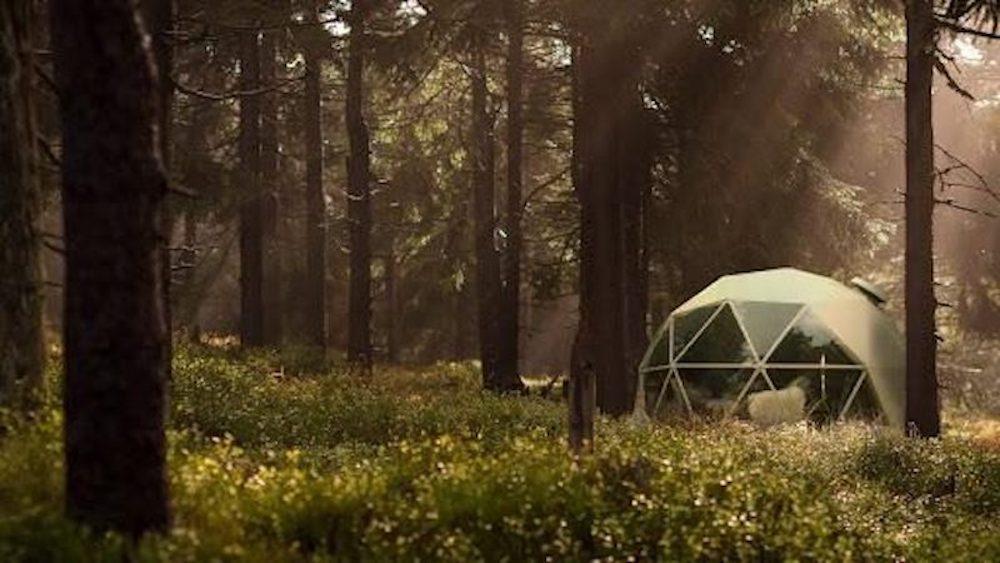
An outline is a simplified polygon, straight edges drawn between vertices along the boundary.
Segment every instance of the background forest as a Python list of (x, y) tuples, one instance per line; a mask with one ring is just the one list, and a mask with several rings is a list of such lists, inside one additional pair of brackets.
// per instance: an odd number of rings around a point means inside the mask
[[(863, 274), (891, 287), (901, 285), (903, 157), (901, 19), (875, 2), (776, 2), (699, 5), (656, 2), (643, 19), (643, 62), (644, 132), (654, 145), (647, 240), (651, 316), (661, 316), (721, 274), (786, 265), (847, 277)], [(472, 185), (470, 32), (481, 31), (495, 204), (495, 245), (502, 256), (520, 234), (523, 372), (540, 374), (566, 370), (574, 324), (579, 228), (570, 167), (572, 137), (571, 60), (557, 4), (525, 5), (525, 44), (522, 64), (524, 144), (513, 165), (523, 169), (521, 216), (509, 213), (508, 21), (501, 3), (382, 3), (366, 15), (361, 112), (370, 137), (370, 247), (373, 356), (380, 359), (420, 362), (477, 357)], [(347, 349), (351, 221), (347, 160), (350, 149), (347, 111), (350, 28), (348, 6), (320, 6), (321, 29), (306, 25), (303, 5), (260, 6), (254, 2), (179, 3), (174, 70), (176, 86), (171, 132), (172, 176), (185, 193), (171, 196), (174, 326), (192, 334), (240, 334), (240, 226), (248, 200), (263, 209), (257, 221), (263, 238), (264, 344), (309, 343), (306, 257), (308, 130), (318, 124), (323, 151), (321, 225), (326, 228), (327, 343), (334, 349)], [(950, 186), (945, 197), (956, 204), (938, 212), (938, 252), (948, 328), (975, 336), (997, 336), (995, 197), (981, 190)], [(935, 117), (943, 167), (962, 161), (996, 185), (996, 47), (958, 37), (944, 46), (962, 68), (957, 78), (971, 100), (939, 83)], [(259, 156), (249, 163), (240, 151), (242, 98), (260, 107)], [(250, 81), (240, 75), (243, 28), (262, 29), (255, 55), (262, 74)], [(309, 108), (306, 49), (318, 49), (320, 114)], [(53, 330), (62, 316), (59, 287), (51, 287), (46, 301)], [(57, 281), (61, 266), (58, 248), (49, 248), (46, 271)], [(46, 233), (59, 236), (54, 178), (49, 176), (53, 215)], [(259, 188), (246, 189), (246, 168), (259, 169)]]
[[(68, 0), (18, 0), (2, 8), (0, 121), (12, 124), (0, 143), (5, 160), (0, 211), (0, 403), (0, 560), (26, 560), (374, 560), (888, 558), (982, 560), (1000, 555), (1000, 98), (1000, 46), (996, 3), (866, 0), (153, 0), (112, 2), (105, 12)], [(938, 435), (938, 385), (945, 438), (914, 442), (856, 424), (821, 430), (801, 425), (760, 433), (742, 424), (630, 426), (636, 367), (652, 333), (672, 310), (722, 275), (791, 265), (846, 281), (858, 275), (886, 288), (893, 319), (940, 351), (928, 361), (932, 394), (910, 403), (934, 414), (912, 419), (920, 435)], [(925, 54), (929, 160), (921, 175), (912, 123), (920, 55)], [(124, 286), (121, 277), (167, 304), (161, 312), (100, 288)], [(919, 176), (926, 180), (925, 222), (910, 194)], [(150, 147), (159, 159), (129, 161), (129, 147)], [(152, 381), (119, 386), (112, 375), (137, 373)], [(932, 29), (924, 47), (913, 46), (918, 21)], [(107, 436), (136, 424), (137, 442)], [(133, 7), (149, 37), (148, 51), (137, 37)], [(103, 265), (105, 274), (77, 274), (85, 263)], [(578, 406), (589, 391), (601, 417)]]

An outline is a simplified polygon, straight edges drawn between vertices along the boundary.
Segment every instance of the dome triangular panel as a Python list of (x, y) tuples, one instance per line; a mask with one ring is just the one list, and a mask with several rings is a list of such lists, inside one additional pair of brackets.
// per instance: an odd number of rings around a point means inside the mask
[(802, 307), (801, 305), (795, 304), (759, 302), (734, 302), (732, 305), (744, 326), (757, 353), (763, 357), (768, 353)]
[(673, 357), (678, 357), (691, 340), (695, 337), (720, 306), (717, 304), (698, 308), (676, 316), (673, 320)]
[(829, 365), (852, 365), (857, 363), (842, 347), (838, 340), (825, 324), (810, 311), (806, 311), (798, 320), (767, 360), (772, 363), (812, 363), (817, 364), (823, 362)]
[(699, 335), (688, 349), (680, 358), (680, 362), (695, 363), (745, 362), (754, 360), (750, 346), (743, 333), (730, 306), (726, 304), (710, 322), (703, 332)]

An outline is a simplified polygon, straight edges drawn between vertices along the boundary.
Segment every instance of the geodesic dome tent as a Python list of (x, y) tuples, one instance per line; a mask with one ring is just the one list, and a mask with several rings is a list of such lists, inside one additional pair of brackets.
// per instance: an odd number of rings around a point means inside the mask
[(758, 393), (796, 387), (805, 391), (804, 416), (819, 423), (852, 418), (875, 419), (902, 430), (904, 423), (905, 387), (905, 344), (894, 323), (879, 306), (871, 287), (862, 283), (853, 288), (829, 278), (790, 268), (783, 268), (722, 277), (671, 313), (654, 337), (640, 367), (640, 379), (638, 403), (653, 417), (675, 414), (747, 417), (749, 399)]

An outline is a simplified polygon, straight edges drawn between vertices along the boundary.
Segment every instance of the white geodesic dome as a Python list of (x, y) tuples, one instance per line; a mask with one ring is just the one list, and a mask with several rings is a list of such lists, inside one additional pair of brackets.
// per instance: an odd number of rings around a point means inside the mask
[(781, 389), (794, 383), (806, 389), (808, 414), (812, 419), (829, 421), (855, 417), (877, 419), (901, 430), (904, 426), (905, 386), (905, 342), (892, 320), (864, 293), (830, 278), (790, 268), (783, 268), (722, 277), (672, 312), (655, 335), (641, 365), (638, 404), (654, 417), (669, 411), (688, 414), (711, 413), (727, 417), (745, 415), (747, 398), (755, 392)]

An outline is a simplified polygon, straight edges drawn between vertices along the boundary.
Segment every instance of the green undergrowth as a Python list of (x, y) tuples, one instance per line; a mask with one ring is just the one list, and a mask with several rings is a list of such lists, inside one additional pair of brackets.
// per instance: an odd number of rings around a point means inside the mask
[(854, 425), (821, 431), (797, 426), (763, 433), (740, 425), (636, 428), (622, 422), (600, 421), (596, 453), (575, 460), (566, 452), (563, 406), (558, 402), (526, 397), (494, 397), (480, 392), (473, 367), (454, 363), (419, 369), (378, 368), (370, 378), (349, 374), (324, 360), (309, 360), (310, 369), (288, 369), (292, 362), (276, 352), (244, 356), (234, 352), (182, 349), (175, 363), (169, 456), (175, 523), (172, 533), (130, 546), (115, 536), (91, 534), (62, 518), (61, 419), (54, 397), (29, 421), (6, 415), (0, 423), (0, 561), (121, 561), (124, 555), (140, 561), (511, 560), (851, 560), (997, 560), (1000, 556), (1000, 451), (958, 436), (936, 441), (907, 441)]

